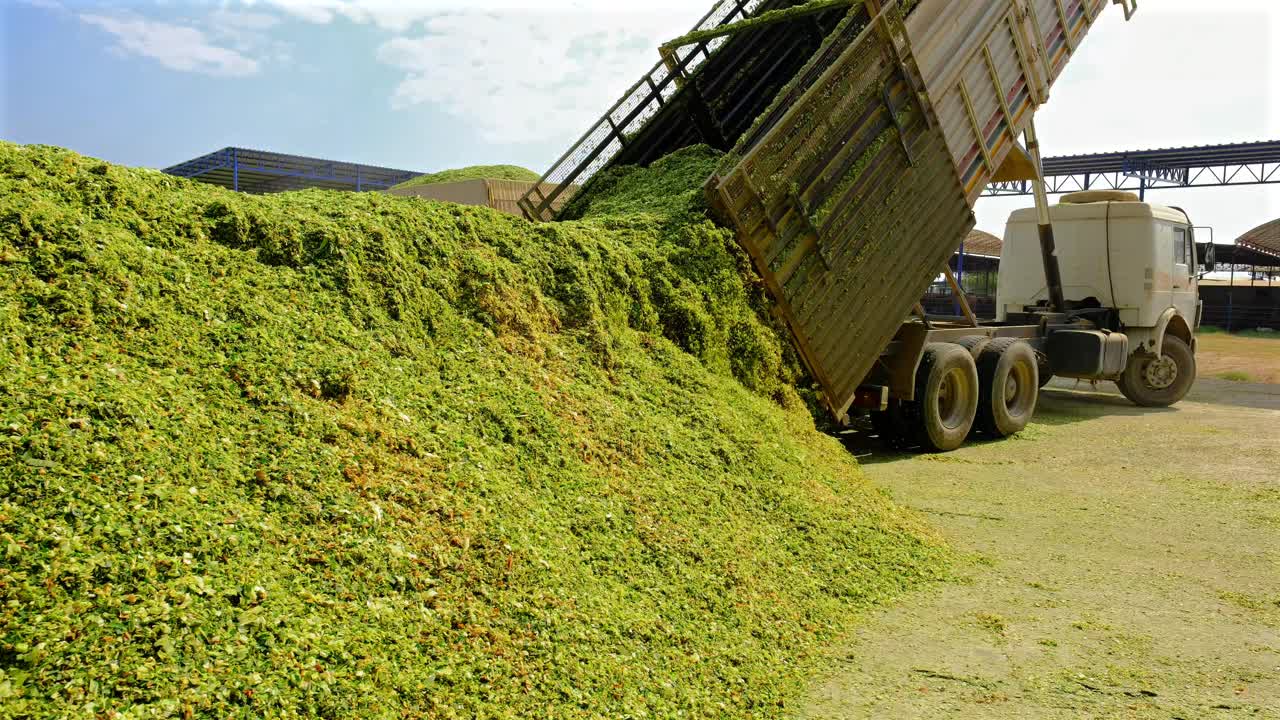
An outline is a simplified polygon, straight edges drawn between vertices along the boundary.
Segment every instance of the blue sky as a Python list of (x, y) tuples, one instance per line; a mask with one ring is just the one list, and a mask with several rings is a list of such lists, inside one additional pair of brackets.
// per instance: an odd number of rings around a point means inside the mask
[(621, 12), (605, 7), (575, 11), (568, 6), (532, 12), (513, 6), (480, 14), (449, 2), (325, 2), (95, 2), (0, 0), (3, 78), (0, 88), (0, 137), (15, 142), (56, 144), (118, 163), (163, 167), (225, 146), (234, 145), (425, 171), (470, 164), (517, 163), (543, 170), (626, 87), (657, 60), (656, 45), (689, 27), (706, 8)]
[[(162, 167), (229, 145), (233, 145), (426, 171), (471, 164), (516, 163), (543, 171), (619, 94), (657, 60), (656, 46), (690, 27), (711, 0), (538, 0), (494, 0), (484, 3), (445, 0), (0, 0), (0, 138), (16, 142), (56, 144), (122, 164)], [(1280, 138), (1280, 95), (1267, 90), (1280, 85), (1280, 10), (1274, 0), (1218, 0), (1209, 10), (1201, 0), (1148, 0), (1131, 24), (1116, 10), (1109, 11), (1039, 117), (1040, 132), (1049, 155)], [(1161, 191), (1152, 200), (1185, 206), (1198, 221), (1216, 226), (1223, 240), (1280, 215), (1280, 192), (1274, 188)], [(980, 227), (999, 232), (1007, 214), (1027, 201), (983, 200), (978, 209)]]

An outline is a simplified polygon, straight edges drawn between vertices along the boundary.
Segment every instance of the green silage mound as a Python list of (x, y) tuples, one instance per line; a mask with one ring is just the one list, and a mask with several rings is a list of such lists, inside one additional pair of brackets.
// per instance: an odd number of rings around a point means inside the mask
[(774, 717), (784, 714), (826, 641), (847, 627), (853, 611), (883, 602), (942, 571), (947, 556), (934, 536), (865, 482), (852, 459), (782, 390), (788, 371), (722, 230), (698, 220), (680, 231), (644, 212), (538, 227), (490, 210), (372, 194), (305, 192), (254, 198), (148, 171), (120, 168), (54, 148), (0, 144), (0, 715), (7, 717)]
[(625, 217), (648, 217), (678, 233), (683, 226), (699, 224), (708, 217), (703, 187), (725, 155), (705, 145), (695, 145), (677, 151), (645, 168), (634, 166), (611, 167), (593, 178), (581, 192), (561, 212), (561, 219)]
[(519, 166), (509, 165), (489, 165), (487, 166), (475, 166), (441, 171), (422, 175), (395, 186), (395, 188), (405, 188), (423, 185), (458, 182), (481, 179), (498, 180), (509, 180), (531, 182), (537, 182), (540, 178), (539, 174), (531, 170)]

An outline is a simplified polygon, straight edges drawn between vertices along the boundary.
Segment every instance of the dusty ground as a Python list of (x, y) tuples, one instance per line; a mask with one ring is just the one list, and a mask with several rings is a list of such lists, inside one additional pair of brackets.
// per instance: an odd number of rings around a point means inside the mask
[(1200, 336), (1198, 354), (1202, 376), (1223, 379), (1261, 383), (1280, 384), (1280, 333), (1275, 337), (1241, 337), (1224, 334), (1211, 334)]
[(917, 595), (875, 617), (835, 652), (836, 670), (813, 684), (804, 718), (1280, 718), (1280, 386), (1204, 380), (1182, 406), (1164, 411), (1139, 410), (1123, 401), (1109, 384), (1093, 392), (1073, 392), (1060, 380), (1045, 394), (1036, 424), (1021, 439), (974, 445), (947, 456), (883, 455), (872, 438), (854, 435), (849, 441), (870, 475), (903, 503), (928, 515), (969, 558), (960, 564), (958, 581)]

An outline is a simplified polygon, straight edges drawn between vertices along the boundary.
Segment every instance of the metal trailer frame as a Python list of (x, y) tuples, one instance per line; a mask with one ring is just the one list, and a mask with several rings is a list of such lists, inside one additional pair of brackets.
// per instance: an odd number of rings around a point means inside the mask
[(964, 338), (978, 336), (990, 338), (1014, 338), (1027, 341), (1040, 354), (1045, 354), (1045, 344), (1050, 329), (1077, 329), (1065, 323), (1038, 325), (965, 324), (961, 318), (952, 318), (941, 321), (930, 316), (915, 322), (903, 323), (894, 339), (888, 343), (882, 352), (879, 361), (859, 388), (851, 408), (869, 411), (886, 411), (891, 399), (909, 402), (916, 400), (916, 379), (926, 346), (933, 343), (954, 343)]
[(527, 218), (537, 221), (553, 221), (568, 195), (585, 189), (590, 181), (604, 170), (617, 165), (647, 165), (683, 147), (700, 143), (728, 151), (771, 101), (778, 88), (788, 83), (857, 0), (835, 3), (813, 14), (790, 20), (785, 28), (775, 24), (730, 28), (778, 9), (790, 9), (800, 0), (720, 0), (696, 25), (693, 32), (724, 30), (724, 34), (667, 48), (652, 69), (626, 92), (591, 128), (552, 165), (539, 182), (519, 203)]
[[(1095, 331), (1094, 310), (1070, 310), (1062, 298), (1045, 186), (1032, 117), (1106, 5), (1108, 0), (864, 0), (851, 4), (787, 83), (772, 93), (751, 87), (751, 100), (768, 102), (703, 187), (713, 214), (735, 234), (774, 301), (774, 312), (821, 391), (822, 401), (838, 421), (869, 400), (882, 409), (891, 395), (910, 402), (916, 394), (914, 378), (929, 340), (977, 335), (1022, 338), (1039, 345), (1080, 346), (1068, 352), (1088, 362), (1072, 363), (1067, 374), (1100, 376), (1123, 370), (1124, 338)], [(721, 27), (749, 14), (745, 0), (722, 0), (686, 40), (695, 43), (687, 53), (667, 47), (664, 59), (559, 160), (543, 181), (561, 184), (561, 192), (630, 155), (639, 165), (699, 139), (721, 148), (728, 139), (698, 91), (708, 69), (727, 56), (733, 80), (755, 77), (733, 50), (759, 40), (769, 49), (802, 43), (805, 28), (797, 21), (769, 43), (770, 27), (754, 28), (745, 22), (739, 35)], [(972, 206), (991, 183), (1035, 178), (1045, 270), (1054, 295), (1050, 308), (1029, 308), (1022, 324), (981, 325), (948, 267), (945, 274), (965, 318), (937, 327), (919, 304), (920, 297), (974, 225)], [(553, 219), (552, 201), (538, 186), (520, 204), (531, 220)], [(759, 24), (770, 18), (768, 0), (761, 0)], [(1135, 0), (1111, 0), (1132, 15)], [(913, 304), (921, 321), (902, 323)], [(1057, 329), (1075, 331), (1056, 339)], [(677, 94), (687, 103), (676, 111)]]

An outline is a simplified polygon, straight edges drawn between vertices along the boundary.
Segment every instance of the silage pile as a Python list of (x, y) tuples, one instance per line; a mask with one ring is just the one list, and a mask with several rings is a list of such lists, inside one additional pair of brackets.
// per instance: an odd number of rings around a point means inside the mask
[(573, 223), (536, 226), (491, 211), (407, 198), (314, 192), (246, 197), (148, 171), (116, 167), (54, 148), (0, 145), (0, 703), (9, 717), (166, 717), (773, 717), (785, 712), (822, 642), (846, 626), (852, 613), (937, 575), (946, 559), (934, 538), (867, 484), (840, 445), (818, 433), (790, 387), (794, 375), (729, 234), (698, 216), (695, 186), (658, 212), (644, 212), (636, 197), (712, 155), (685, 152), (652, 171), (623, 173)]
[(396, 189), (432, 184), (459, 182), (482, 179), (495, 180), (509, 180), (529, 182), (536, 182), (541, 178), (538, 174), (526, 168), (512, 165), (490, 165), (488, 166), (474, 166), (447, 170), (421, 175), (395, 186)]

